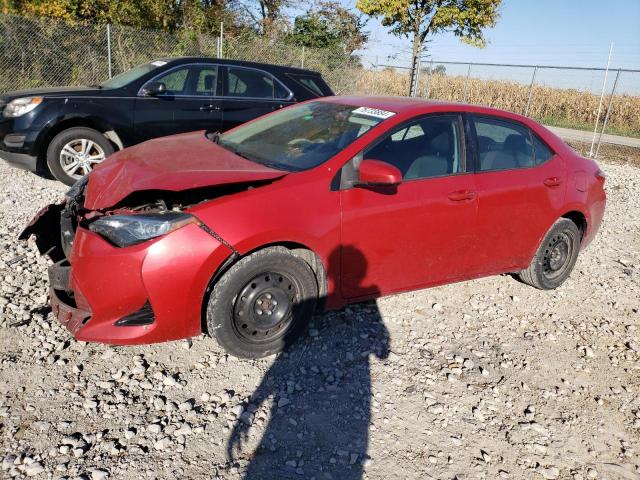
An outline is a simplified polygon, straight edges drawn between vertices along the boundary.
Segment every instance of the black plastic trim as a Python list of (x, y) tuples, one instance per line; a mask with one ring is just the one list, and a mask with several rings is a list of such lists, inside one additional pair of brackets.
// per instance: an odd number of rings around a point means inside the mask
[(151, 305), (148, 300), (139, 310), (116, 321), (114, 325), (117, 326), (140, 326), (147, 325), (151, 324), (155, 322), (155, 316), (152, 309)]

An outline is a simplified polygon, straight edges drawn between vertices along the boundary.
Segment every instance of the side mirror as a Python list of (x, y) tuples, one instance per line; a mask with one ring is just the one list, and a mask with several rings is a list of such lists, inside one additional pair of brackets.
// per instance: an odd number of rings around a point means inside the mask
[(402, 179), (402, 173), (398, 168), (388, 163), (378, 160), (370, 159), (366, 159), (361, 162), (359, 169), (359, 179), (357, 183), (358, 185), (367, 186), (395, 186), (401, 183)]
[(142, 91), (143, 95), (148, 96), (154, 96), (162, 94), (166, 92), (166, 85), (162, 82), (152, 82), (144, 86)]

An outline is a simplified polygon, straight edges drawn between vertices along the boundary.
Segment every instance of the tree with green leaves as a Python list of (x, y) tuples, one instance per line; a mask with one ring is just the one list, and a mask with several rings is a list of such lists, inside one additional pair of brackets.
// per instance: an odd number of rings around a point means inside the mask
[(410, 38), (413, 44), (412, 53), (411, 81), (409, 95), (415, 95), (420, 56), (423, 51), (429, 36), (450, 31), (464, 42), (482, 48), (487, 44), (483, 34), (483, 28), (494, 27), (499, 17), (499, 7), (502, 0), (358, 0), (356, 5), (359, 10), (368, 15), (382, 19), (382, 26), (391, 27), (391, 33), (397, 36)]
[(13, 13), (25, 16), (52, 18), (72, 23), (79, 21), (88, 21), (100, 24), (110, 23), (140, 28), (161, 30), (171, 32), (187, 29), (200, 33), (218, 31), (220, 21), (226, 20), (231, 13), (227, 6), (231, 0), (66, 0), (0, 0), (3, 13)]
[(350, 56), (364, 45), (368, 38), (368, 33), (363, 30), (366, 23), (361, 16), (350, 11), (342, 6), (338, 1), (324, 1), (319, 3), (317, 9), (307, 11), (304, 15), (297, 16), (294, 20), (294, 25), (289, 37), (296, 45), (314, 48), (330, 49), (344, 56)]

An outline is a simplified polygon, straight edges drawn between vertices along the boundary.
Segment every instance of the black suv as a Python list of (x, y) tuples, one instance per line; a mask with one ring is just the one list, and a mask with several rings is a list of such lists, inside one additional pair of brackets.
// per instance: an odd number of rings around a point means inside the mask
[(188, 57), (156, 60), (136, 67), (94, 87), (52, 88), (13, 92), (0, 96), (0, 158), (17, 167), (52, 175), (66, 184), (71, 184), (91, 170), (93, 166), (115, 151), (155, 137), (196, 130), (223, 131), (279, 108), (301, 101), (334, 94), (318, 73), (296, 68), (229, 60)]

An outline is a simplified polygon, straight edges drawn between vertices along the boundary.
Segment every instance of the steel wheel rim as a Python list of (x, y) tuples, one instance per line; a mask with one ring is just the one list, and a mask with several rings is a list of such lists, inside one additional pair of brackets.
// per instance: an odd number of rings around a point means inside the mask
[(563, 232), (555, 235), (548, 241), (543, 259), (543, 274), (549, 279), (554, 279), (563, 275), (569, 266), (573, 255), (573, 251), (574, 247), (571, 238), (568, 234)]
[(80, 138), (72, 140), (64, 145), (60, 153), (59, 159), (60, 165), (65, 174), (75, 179), (79, 179), (91, 172), (95, 165), (103, 161), (106, 157), (105, 153), (102, 147), (92, 140)]
[(254, 277), (246, 283), (234, 300), (233, 311), (233, 327), (239, 337), (246, 342), (256, 344), (267, 343), (284, 335), (293, 321), (293, 308), (299, 297), (299, 289), (296, 283), (287, 275), (275, 272), (264, 272)]

